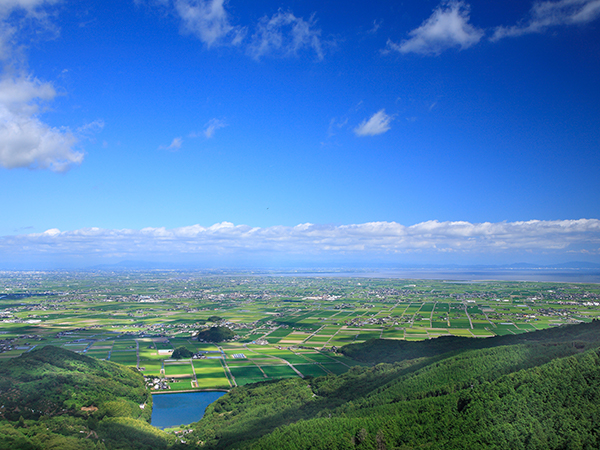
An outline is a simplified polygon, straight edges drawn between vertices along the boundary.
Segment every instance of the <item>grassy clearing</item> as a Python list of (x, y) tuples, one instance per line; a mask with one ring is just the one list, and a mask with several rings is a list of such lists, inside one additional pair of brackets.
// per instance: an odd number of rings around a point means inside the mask
[(262, 371), (256, 366), (248, 367), (243, 367), (233, 368), (229, 367), (231, 372), (238, 382), (240, 378), (248, 378), (254, 379), (265, 378)]
[(280, 365), (276, 366), (261, 366), (261, 367), (266, 375), (271, 378), (283, 378), (298, 377), (297, 373), (290, 367), (287, 365)]
[(327, 375), (329, 373), (318, 364), (306, 364), (302, 365), (298, 365), (294, 367), (298, 370), (306, 377), (308, 376), (315, 377)]
[(186, 378), (184, 379), (178, 379), (174, 382), (169, 382), (169, 387), (170, 385), (171, 390), (191, 390), (196, 389), (195, 385), (191, 383), (193, 382), (191, 378)]
[(166, 376), (193, 376), (194, 372), (192, 365), (188, 362), (187, 364), (181, 364), (165, 363), (164, 367)]

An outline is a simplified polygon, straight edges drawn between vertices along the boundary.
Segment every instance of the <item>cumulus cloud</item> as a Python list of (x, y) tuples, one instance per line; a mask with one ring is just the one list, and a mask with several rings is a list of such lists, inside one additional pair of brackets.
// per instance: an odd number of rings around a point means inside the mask
[(248, 53), (257, 60), (266, 55), (276, 55), (287, 56), (296, 55), (303, 50), (312, 50), (320, 61), (324, 55), (321, 39), (321, 30), (316, 27), (314, 16), (311, 16), (308, 21), (297, 17), (292, 12), (285, 12), (280, 10), (271, 17), (263, 17), (259, 22), (248, 46)]
[(508, 27), (500, 27), (496, 28), (491, 40), (496, 41), (505, 37), (544, 32), (550, 27), (562, 25), (579, 25), (592, 22), (600, 17), (600, 0), (560, 0), (558, 1), (550, 1), (536, 2), (531, 9), (529, 20), (514, 26)]
[(203, 133), (204, 133), (205, 137), (211, 139), (214, 135), (214, 134), (218, 129), (223, 128), (227, 126), (227, 124), (219, 119), (213, 118), (206, 125)]
[(260, 228), (223, 222), (207, 227), (195, 225), (171, 229), (150, 227), (139, 230), (125, 229), (117, 230), (90, 228), (71, 231), (52, 229), (39, 233), (0, 237), (0, 253), (6, 260), (23, 255), (30, 257), (49, 256), (57, 259), (70, 255), (94, 255), (100, 257), (158, 257), (162, 256), (208, 258), (218, 255), (234, 257), (241, 255), (271, 255), (327, 258), (339, 256), (373, 259), (416, 253), (424, 254), (483, 255), (494, 256), (527, 252), (531, 254), (567, 254), (574, 251), (581, 252), (596, 251), (600, 245), (600, 220), (596, 219), (486, 223), (426, 221), (409, 227), (393, 222), (377, 222), (336, 226), (305, 223), (293, 227), (279, 226)]
[(63, 172), (83, 161), (83, 153), (75, 149), (78, 139), (71, 131), (66, 128), (51, 127), (40, 120), (38, 116), (40, 108), (40, 103), (52, 100), (56, 95), (55, 88), (49, 83), (44, 83), (34, 78), (22, 76), (18, 77), (5, 76), (0, 82), (0, 165), (9, 169), (17, 168), (48, 169), (58, 172)]
[(231, 25), (229, 15), (225, 9), (225, 0), (174, 0), (174, 8), (177, 14), (181, 19), (183, 29), (187, 32), (196, 36), (209, 47), (219, 44), (228, 43), (236, 44), (240, 42), (243, 36), (244, 30), (240, 28)]
[(355, 134), (358, 136), (372, 136), (381, 134), (386, 132), (391, 128), (390, 124), (394, 117), (386, 114), (384, 109), (382, 109), (369, 118), (360, 123), (354, 130)]
[(64, 172), (83, 161), (84, 153), (76, 148), (80, 138), (88, 138), (104, 126), (100, 120), (79, 128), (75, 133), (66, 127), (53, 127), (42, 121), (40, 116), (44, 107), (56, 97), (56, 90), (51, 83), (41, 81), (25, 70), (18, 68), (27, 66), (23, 52), (27, 45), (25, 37), (27, 32), (38, 33), (55, 29), (50, 20), (49, 7), (60, 0), (2, 0), (0, 4), (0, 58), (4, 64), (4, 73), (0, 78), (0, 166), (9, 169), (19, 168), (40, 169), (47, 169), (57, 172)]
[(401, 53), (415, 53), (427, 55), (437, 55), (446, 50), (453, 48), (466, 49), (478, 43), (484, 37), (484, 32), (469, 23), (470, 6), (460, 1), (451, 1), (439, 6), (423, 24), (409, 33), (410, 38), (398, 44), (388, 39), (387, 49), (397, 51)]

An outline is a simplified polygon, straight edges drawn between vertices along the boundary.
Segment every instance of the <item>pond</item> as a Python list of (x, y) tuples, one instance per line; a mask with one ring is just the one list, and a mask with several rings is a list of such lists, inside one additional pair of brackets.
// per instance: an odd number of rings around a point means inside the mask
[(210, 392), (198, 392), (165, 394), (153, 395), (153, 407), (151, 423), (154, 426), (162, 429), (192, 423), (200, 420), (203, 416), (207, 406), (225, 394), (227, 392), (214, 391)]

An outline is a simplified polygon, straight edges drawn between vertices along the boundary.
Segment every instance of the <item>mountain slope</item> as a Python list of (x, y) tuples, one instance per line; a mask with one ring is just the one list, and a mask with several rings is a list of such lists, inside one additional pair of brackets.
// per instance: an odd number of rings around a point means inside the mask
[[(391, 346), (386, 351), (388, 360), (393, 360), (395, 347), (399, 358), (409, 354), (414, 358), (366, 368), (357, 366), (343, 375), (247, 386), (235, 389), (208, 408), (205, 417), (194, 426), (193, 439), (202, 442), (205, 448), (410, 448), (423, 446), (431, 448), (561, 448), (571, 441), (596, 445), (600, 410), (595, 405), (600, 403), (600, 378), (598, 350), (600, 343), (600, 323), (595, 322), (497, 340), (488, 344), (488, 348), (471, 349), (476, 340), (465, 338), (451, 341), (451, 345), (437, 343), (435, 352), (431, 352), (431, 346), (415, 343), (398, 347), (396, 341), (366, 343), (363, 349), (367, 354), (369, 346)], [(572, 422), (569, 417), (577, 417), (575, 428), (563, 425)], [(450, 351), (441, 354), (440, 347)]]
[(92, 358), (53, 346), (45, 346), (24, 354), (17, 358), (4, 360), (0, 364), (0, 448), (18, 449), (23, 448), (37, 449), (60, 448), (92, 449), (129, 448), (166, 448), (172, 439), (161, 431), (149, 425), (152, 408), (152, 397), (146, 388), (141, 374), (125, 366)]

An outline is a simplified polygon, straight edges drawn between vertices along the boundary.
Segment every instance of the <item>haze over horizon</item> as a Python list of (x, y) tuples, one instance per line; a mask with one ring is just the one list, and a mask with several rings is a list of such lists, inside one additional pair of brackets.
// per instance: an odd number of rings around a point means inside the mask
[(329, 265), (343, 263), (358, 265), (558, 263), (577, 261), (600, 263), (600, 4), (599, 0), (500, 1), (340, 2), (295, 1), (250, 3), (233, 0), (6, 0), (0, 3), (0, 182), (2, 186), (0, 233), (0, 267), (86, 267), (128, 260), (223, 266)]

